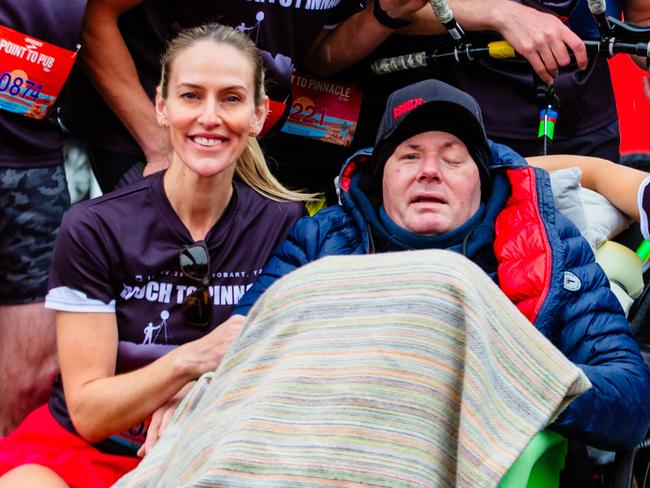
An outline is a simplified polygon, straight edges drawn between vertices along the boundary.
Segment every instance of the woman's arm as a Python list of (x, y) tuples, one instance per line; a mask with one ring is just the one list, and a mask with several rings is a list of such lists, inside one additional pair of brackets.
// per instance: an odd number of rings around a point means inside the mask
[(237, 336), (244, 321), (242, 316), (233, 316), (203, 338), (182, 345), (145, 367), (125, 374), (115, 375), (118, 335), (115, 314), (106, 313), (57, 312), (57, 346), (66, 400), (72, 421), (81, 437), (91, 442), (96, 442), (138, 424), (171, 398), (188, 382), (217, 367), (231, 343)]
[(645, 172), (609, 161), (601, 158), (572, 155), (553, 155), (526, 158), (531, 165), (551, 171), (567, 168), (576, 167), (582, 169), (581, 185), (597, 192), (604, 196), (621, 211), (638, 221), (640, 217), (637, 194), (641, 184), (650, 174)]
[(118, 19), (121, 14), (141, 4), (144, 0), (89, 0), (82, 32), (82, 40), (84, 47), (81, 52), (81, 59), (88, 74), (95, 87), (109, 106), (135, 139), (146, 156), (147, 164), (144, 175), (168, 168), (168, 136), (157, 124), (154, 107), (139, 80), (135, 64), (118, 27)]

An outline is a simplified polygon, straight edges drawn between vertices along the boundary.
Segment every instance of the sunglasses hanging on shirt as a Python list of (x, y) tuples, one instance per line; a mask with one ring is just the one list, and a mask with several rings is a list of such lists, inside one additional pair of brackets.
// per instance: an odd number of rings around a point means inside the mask
[(206, 328), (210, 325), (212, 317), (212, 310), (211, 299), (208, 287), (209, 282), (210, 262), (209, 253), (205, 242), (201, 241), (190, 245), (184, 246), (179, 253), (179, 260), (180, 268), (185, 277), (191, 280), (197, 284), (196, 290), (191, 293), (186, 295), (182, 305), (182, 310), (184, 319), (187, 324), (194, 327)]

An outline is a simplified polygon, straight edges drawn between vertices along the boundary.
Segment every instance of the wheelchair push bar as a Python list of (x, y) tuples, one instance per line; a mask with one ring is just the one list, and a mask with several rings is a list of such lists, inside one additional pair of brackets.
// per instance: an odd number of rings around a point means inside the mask
[[(519, 56), (507, 41), (501, 40), (479, 45), (468, 43), (456, 44), (429, 51), (424, 51), (393, 57), (380, 59), (372, 63), (371, 68), (374, 74), (381, 75), (413, 69), (447, 65), (455, 63), (459, 64), (472, 62), (477, 59), (513, 59)], [(618, 54), (630, 54), (650, 58), (650, 28), (638, 27), (618, 20), (611, 17), (607, 17), (608, 22), (612, 24), (616, 36), (609, 37), (601, 40), (583, 40), (588, 53), (608, 58)], [(634, 39), (620, 33), (626, 34), (630, 31), (634, 33)], [(644, 36), (646, 40), (638, 40)]]

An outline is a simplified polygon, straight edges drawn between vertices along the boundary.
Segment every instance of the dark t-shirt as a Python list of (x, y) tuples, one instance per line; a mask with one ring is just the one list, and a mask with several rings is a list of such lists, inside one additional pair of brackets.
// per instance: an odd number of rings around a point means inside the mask
[[(47, 0), (3, 0), (0, 4), (0, 25), (4, 26), (66, 49), (75, 50), (78, 41), (87, 0), (66, 0), (62, 2)], [(62, 140), (60, 130), (53, 120), (36, 120), (0, 109), (0, 168), (30, 168), (54, 166), (63, 163), (62, 148)], [(0, 74), (6, 70), (0, 66)]]
[[(167, 43), (182, 29), (210, 22), (217, 22), (230, 25), (246, 33), (262, 51), (267, 65), (267, 89), (271, 98), (277, 93), (285, 94), (289, 84), (292, 65), (299, 66), (313, 40), (322, 29), (334, 26), (359, 8), (359, 0), (307, 0), (247, 1), (237, 0), (217, 2), (213, 0), (179, 1), (145, 0), (141, 5), (120, 16), (119, 26), (136, 66), (142, 86), (152, 99), (160, 76), (160, 57)], [(74, 131), (84, 135), (92, 143), (104, 148), (130, 154), (140, 154), (140, 149), (135, 141), (86, 80), (76, 72), (74, 80), (75, 101), (64, 110), (64, 123)], [(267, 149), (274, 160), (282, 166), (287, 158), (295, 160), (291, 165), (300, 169), (312, 164), (326, 143), (299, 138), (304, 150), (297, 152), (295, 148)], [(276, 139), (293, 141), (298, 138), (276, 133)], [(309, 163), (305, 159), (305, 154), (311, 154)]]
[[(116, 313), (119, 341), (116, 373), (126, 372), (150, 363), (179, 345), (203, 336), (209, 330), (186, 325), (183, 319), (181, 305), (185, 296), (194, 290), (192, 281), (183, 276), (179, 267), (179, 253), (183, 246), (193, 243), (192, 237), (171, 206), (164, 191), (162, 173), (158, 173), (122, 190), (73, 206), (64, 219), (55, 248), (46, 307), (60, 311)], [(288, 230), (305, 211), (301, 203), (278, 203), (263, 197), (243, 184), (235, 183), (233, 195), (223, 215), (206, 236), (205, 241), (210, 253), (210, 292), (214, 306), (211, 330), (228, 318), (237, 302), (254, 281), (276, 245), (283, 240)], [(63, 426), (74, 432), (66, 407), (61, 383), (57, 382), (49, 402), (52, 413)]]

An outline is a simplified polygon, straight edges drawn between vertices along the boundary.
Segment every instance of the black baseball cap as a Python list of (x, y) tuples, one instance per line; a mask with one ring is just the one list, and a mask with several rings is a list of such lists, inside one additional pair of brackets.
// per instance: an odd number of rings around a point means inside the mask
[(486, 135), (479, 105), (472, 96), (452, 86), (438, 80), (429, 79), (405, 87), (393, 92), (390, 96), (378, 130), (375, 147), (373, 151), (373, 169), (374, 179), (382, 177), (384, 165), (397, 146), (407, 139), (419, 133), (430, 131), (442, 131), (452, 134), (464, 143), (478, 167), (481, 181), (482, 195), (486, 197), (490, 179), (489, 169), (491, 154)]

